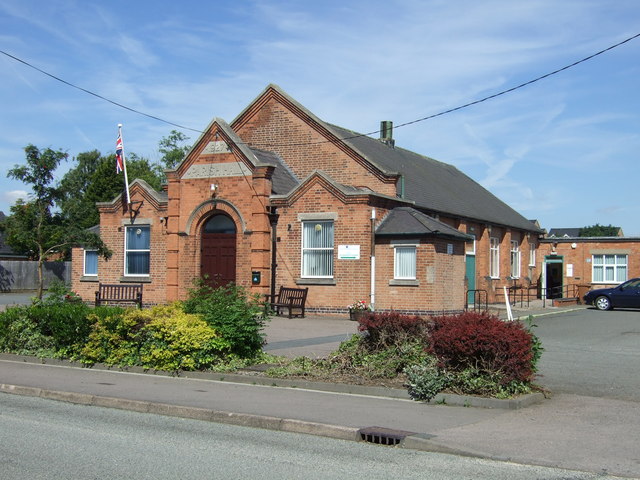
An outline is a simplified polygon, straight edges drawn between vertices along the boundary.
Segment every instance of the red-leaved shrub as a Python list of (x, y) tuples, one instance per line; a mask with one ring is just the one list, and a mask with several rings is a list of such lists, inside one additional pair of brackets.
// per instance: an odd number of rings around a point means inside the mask
[(427, 326), (427, 321), (419, 316), (402, 314), (395, 312), (385, 312), (379, 313), (370, 312), (360, 317), (358, 329), (361, 332), (367, 332), (366, 343), (373, 349), (383, 349), (392, 345), (398, 345), (407, 341), (414, 341), (422, 339), (426, 342)]
[(534, 373), (533, 365), (532, 335), (519, 321), (505, 322), (494, 315), (470, 312), (457, 315), (433, 317), (429, 325), (430, 335), (428, 351), (436, 356), (443, 367), (455, 370), (462, 370), (469, 367), (502, 374), (502, 380), (504, 384), (514, 381), (531, 382)]

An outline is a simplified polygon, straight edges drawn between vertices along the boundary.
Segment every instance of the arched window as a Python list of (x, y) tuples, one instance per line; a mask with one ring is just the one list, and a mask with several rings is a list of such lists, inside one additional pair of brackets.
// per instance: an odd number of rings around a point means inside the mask
[(223, 233), (232, 234), (236, 233), (236, 228), (235, 224), (231, 218), (223, 214), (219, 214), (212, 217), (205, 223), (203, 230), (204, 233)]

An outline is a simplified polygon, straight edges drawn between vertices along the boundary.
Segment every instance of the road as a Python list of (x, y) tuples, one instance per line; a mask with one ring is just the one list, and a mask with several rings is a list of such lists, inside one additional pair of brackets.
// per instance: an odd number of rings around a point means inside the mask
[(563, 393), (630, 401), (640, 402), (640, 312), (636, 310), (618, 310), (602, 312), (594, 309), (581, 309), (576, 311), (539, 317), (533, 322), (539, 326), (533, 331), (541, 340), (545, 350), (539, 364), (541, 377), (537, 382), (556, 393)]
[(127, 478), (160, 480), (165, 479), (209, 478), (232, 479), (331, 479), (354, 478), (379, 479), (476, 479), (480, 478), (503, 479), (611, 479), (615, 477), (564, 470), (414, 451), (305, 435), (270, 431), (183, 419), (69, 404), (36, 398), (0, 394), (0, 479), (118, 479)]

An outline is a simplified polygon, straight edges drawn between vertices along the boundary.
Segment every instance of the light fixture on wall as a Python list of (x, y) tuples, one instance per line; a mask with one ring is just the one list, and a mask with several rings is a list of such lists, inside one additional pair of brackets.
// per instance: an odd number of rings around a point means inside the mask
[(219, 188), (217, 184), (213, 184), (213, 183), (210, 185), (211, 197), (214, 198), (217, 196), (218, 188)]

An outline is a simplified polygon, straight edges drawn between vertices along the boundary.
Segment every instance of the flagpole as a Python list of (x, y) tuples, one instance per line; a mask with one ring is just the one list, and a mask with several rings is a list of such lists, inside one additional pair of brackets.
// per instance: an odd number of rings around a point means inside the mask
[(122, 124), (118, 124), (118, 133), (122, 143), (122, 159), (123, 163), (124, 179), (126, 188), (127, 204), (127, 208), (130, 208), (131, 203), (130, 196), (129, 185), (127, 173), (126, 163), (126, 159), (124, 147), (124, 141), (122, 137)]

